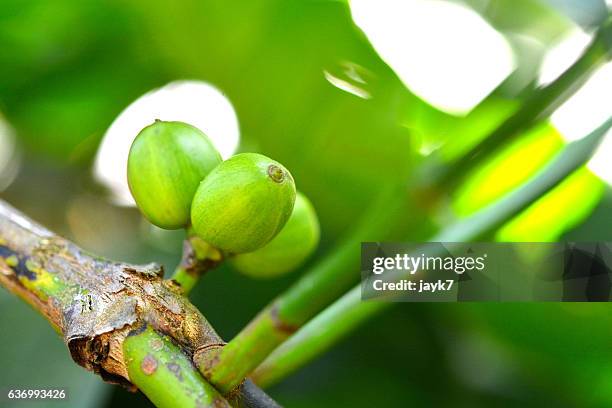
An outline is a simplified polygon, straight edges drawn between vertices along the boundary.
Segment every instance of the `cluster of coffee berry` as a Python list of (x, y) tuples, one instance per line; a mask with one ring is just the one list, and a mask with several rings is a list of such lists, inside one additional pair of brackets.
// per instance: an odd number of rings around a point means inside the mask
[(158, 121), (140, 131), (131, 146), (128, 163), (128, 182), (133, 196), (142, 214), (153, 224), (164, 229), (187, 228), (207, 243), (221, 251), (229, 258), (237, 270), (254, 277), (273, 277), (289, 272), (301, 264), (316, 248), (319, 238), (319, 223), (313, 207), (307, 198), (296, 190), (292, 175), (283, 165), (263, 155), (254, 153), (240, 153), (224, 161), (207, 136), (197, 128), (182, 122)]

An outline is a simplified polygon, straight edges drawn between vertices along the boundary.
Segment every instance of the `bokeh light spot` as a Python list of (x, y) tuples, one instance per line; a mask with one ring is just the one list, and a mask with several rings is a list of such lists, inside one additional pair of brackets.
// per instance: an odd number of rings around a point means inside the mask
[(545, 53), (540, 70), (538, 81), (540, 85), (544, 85), (548, 84), (557, 78), (576, 61), (587, 47), (591, 40), (592, 36), (586, 33), (576, 26), (567, 33), (554, 45)]
[[(609, 118), (612, 113), (612, 63), (607, 63), (598, 69), (594, 73), (580, 89), (551, 115), (551, 121), (565, 140), (571, 141), (577, 140), (587, 135)], [(592, 38), (592, 34), (588, 34), (576, 26), (571, 30), (546, 53), (540, 70), (539, 83), (543, 85), (548, 84), (557, 78), (578, 59), (588, 46)], [(592, 159), (588, 164), (588, 168), (601, 179), (612, 185), (612, 136), (612, 131), (608, 133)]]
[(331, 84), (337, 88), (344, 91), (364, 99), (369, 99), (373, 96), (366, 88), (367, 83), (363, 76), (366, 75), (371, 75), (366, 69), (357, 64), (349, 62), (342, 62), (340, 66), (339, 74), (336, 74), (330, 70), (325, 70), (323, 71), (325, 79)]
[(17, 149), (15, 136), (13, 130), (8, 123), (3, 120), (0, 115), (0, 191), (2, 191), (8, 187), (16, 177), (20, 167), (21, 157)]
[(454, 114), (466, 114), (479, 103), (513, 71), (515, 64), (512, 48), (504, 37), (492, 27), (476, 12), (468, 7), (446, 1), (430, 0), (352, 0), (350, 4), (353, 20), (364, 32), (376, 50), (410, 90), (439, 109)]
[(587, 165), (590, 170), (609, 185), (612, 186), (612, 131), (609, 130), (594, 156)]
[(240, 137), (238, 120), (233, 106), (224, 94), (210, 84), (200, 81), (176, 81), (147, 93), (136, 100), (125, 109), (110, 126), (98, 151), (94, 169), (95, 178), (110, 190), (114, 202), (119, 205), (131, 206), (135, 205), (127, 184), (127, 160), (131, 144), (140, 130), (157, 119), (169, 121), (183, 121), (200, 129), (210, 137), (224, 159), (230, 157), (237, 149)]

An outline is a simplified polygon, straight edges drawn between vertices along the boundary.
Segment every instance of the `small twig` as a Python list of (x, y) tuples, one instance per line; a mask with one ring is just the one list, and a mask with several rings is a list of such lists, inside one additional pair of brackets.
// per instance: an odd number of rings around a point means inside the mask
[(204, 380), (200, 374), (193, 366), (191, 362), (169, 338), (158, 333), (149, 326), (144, 326), (129, 333), (123, 344), (124, 357), (130, 380), (159, 408), (172, 408), (176, 407), (195, 408), (205, 407), (218, 408), (230, 408), (230, 404), (219, 394), (217, 390)]
[(274, 351), (252, 374), (251, 378), (255, 383), (264, 388), (275, 384), (307, 363), (324, 352), (349, 333), (362, 322), (391, 305), (391, 302), (362, 302), (360, 286), (357, 286), (331, 305), (310, 321), (306, 325)]
[(183, 244), (183, 251), (182, 258), (173, 275), (172, 278), (182, 289), (183, 293), (187, 296), (195, 286), (201, 277), (207, 272), (217, 267), (223, 260), (223, 256), (221, 252), (204, 241), (189, 230), (188, 235)]
[(251, 380), (248, 379), (243, 383), (241, 396), (242, 398), (241, 403), (243, 407), (248, 408), (280, 408), (280, 405), (272, 399), (260, 388), (254, 384)]

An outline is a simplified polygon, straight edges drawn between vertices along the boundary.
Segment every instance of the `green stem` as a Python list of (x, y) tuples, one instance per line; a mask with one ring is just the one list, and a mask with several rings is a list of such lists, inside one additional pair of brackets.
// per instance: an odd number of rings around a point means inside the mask
[(184, 294), (187, 296), (195, 286), (203, 274), (219, 265), (223, 259), (221, 252), (207, 243), (196, 235), (190, 230), (188, 230), (188, 236), (183, 245), (183, 253), (181, 261), (177, 267), (171, 279), (180, 285)]
[(518, 111), (503, 122), (485, 139), (462, 156), (444, 167), (440, 174), (436, 175), (433, 185), (446, 189), (453, 187), (468, 173), (493, 152), (508, 144), (524, 132), (543, 119), (547, 117), (579, 89), (597, 68), (611, 58), (612, 40), (612, 18), (609, 17), (599, 30), (591, 44), (579, 59), (559, 77), (549, 85), (535, 92), (521, 107)]
[(312, 317), (336, 299), (359, 278), (358, 270), (360, 257), (360, 243), (364, 241), (378, 239), (384, 235), (398, 215), (396, 209), (403, 202), (405, 194), (405, 186), (388, 186), (362, 218), (362, 222), (337, 249), (316, 265), (297, 282), (262, 311), (232, 340), (223, 348), (209, 349), (195, 356), (194, 360), (205, 377), (221, 391), (226, 393), (232, 390), (278, 346)]
[(207, 382), (193, 366), (187, 356), (166, 336), (160, 335), (148, 325), (144, 330), (140, 329), (129, 334), (123, 344), (123, 351), (130, 381), (140, 389), (157, 408), (190, 407), (230, 407), (229, 403)]
[(358, 285), (310, 321), (306, 325), (274, 351), (252, 374), (251, 378), (255, 383), (264, 388), (275, 384), (326, 351), (348, 334), (361, 323), (390, 306), (392, 303), (373, 301), (362, 302), (360, 288)]
[[(252, 378), (257, 384), (263, 387), (275, 384), (324, 352), (350, 333), (356, 326), (395, 303), (380, 301), (361, 301), (361, 285), (357, 286), (314, 318), (287, 341), (278, 348), (254, 371)], [(612, 126), (611, 118), (585, 138), (569, 144), (541, 171), (525, 184), (490, 206), (463, 220), (457, 222), (430, 240), (433, 242), (461, 242), (477, 240), (494, 230), (551, 190), (568, 176), (587, 162)], [(390, 282), (405, 278), (404, 273), (386, 275)]]

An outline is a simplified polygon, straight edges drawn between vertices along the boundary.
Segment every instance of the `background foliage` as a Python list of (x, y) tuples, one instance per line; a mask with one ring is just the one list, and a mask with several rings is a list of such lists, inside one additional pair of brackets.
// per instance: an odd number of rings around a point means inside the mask
[[(323, 242), (317, 255), (325, 254), (359, 218), (379, 192), (389, 185), (405, 183), (425, 159), (423, 145), (441, 145), (439, 161), (452, 160), (515, 110), (532, 89), (543, 51), (576, 23), (591, 27), (606, 14), (605, 4), (597, 1), (468, 1), (501, 33), (531, 33), (547, 47), (531, 53), (513, 43), (520, 68), (465, 118), (442, 113), (410, 92), (353, 23), (346, 1), (238, 0), (230, 3), (216, 0), (171, 2), (144, 0), (92, 2), (4, 0), (0, 9), (0, 111), (17, 136), (21, 166), (14, 182), (2, 193), (3, 198), (46, 225), (98, 254), (133, 262), (156, 260), (170, 267), (177, 262), (182, 234), (152, 230), (133, 209), (112, 205), (104, 188), (94, 182), (90, 170), (97, 148), (110, 124), (127, 105), (146, 92), (176, 79), (201, 79), (215, 85), (231, 100), (240, 122), (241, 150), (259, 151), (284, 163), (292, 172), (299, 188), (311, 198), (321, 218)], [(381, 395), (385, 406), (550, 406), (607, 406), (611, 403), (612, 353), (609, 348), (611, 323), (607, 304), (402, 304), (365, 326), (325, 356), (270, 391), (286, 406), (380, 406)], [(18, 300), (1, 291), (0, 326), (0, 385), (15, 387), (67, 387), (71, 396), (66, 406), (104, 407), (122, 403), (147, 406), (145, 398), (108, 385), (73, 364), (64, 346), (45, 321)], [(584, 168), (495, 234), (500, 240), (612, 240), (612, 194), (610, 187)], [(448, 210), (460, 218), (481, 208), (529, 177), (564, 144), (559, 132), (547, 121), (477, 168), (449, 199)], [(242, 277), (226, 266), (208, 276), (193, 294), (194, 301), (224, 337), (229, 339), (270, 299), (291, 283), (300, 272), (279, 280), (259, 282)], [(422, 204), (407, 197), (404, 209), (389, 237), (415, 241), (426, 239), (446, 218), (422, 214)], [(325, 80), (323, 70), (350, 83), (346, 68), (357, 69), (366, 81), (360, 85), (372, 98), (364, 99), (338, 89)], [(528, 79), (522, 87), (510, 86), (519, 76)]]

